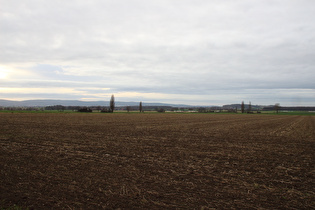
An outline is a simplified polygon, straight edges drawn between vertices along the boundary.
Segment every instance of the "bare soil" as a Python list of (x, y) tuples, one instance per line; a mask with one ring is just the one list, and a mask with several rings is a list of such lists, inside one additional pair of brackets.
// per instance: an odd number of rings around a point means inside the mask
[(15, 205), (23, 208), (36, 209), (187, 209), (223, 209), (227, 208), (248, 209), (315, 209), (314, 200), (314, 166), (315, 116), (244, 115), (240, 114), (147, 114), (62, 114), (0, 113), (0, 208), (9, 208)]

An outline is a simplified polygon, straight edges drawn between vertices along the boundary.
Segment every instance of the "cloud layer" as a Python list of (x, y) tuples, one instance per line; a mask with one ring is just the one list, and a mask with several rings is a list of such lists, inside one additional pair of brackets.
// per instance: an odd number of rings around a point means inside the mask
[(34, 0), (18, 1), (1, 1), (0, 14), (0, 97), (7, 99), (31, 99), (40, 98), (98, 100), (109, 100), (111, 93), (115, 94), (117, 100), (137, 100), (209, 105), (232, 103), (239, 103), (243, 100), (258, 104), (273, 104), (278, 102), (284, 105), (315, 105), (315, 23), (315, 2), (304, 0), (290, 0), (286, 1), (274, 0), (206, 1), (196, 0), (168, 1), (164, 0), (154, 1), (127, 0), (105, 1), (96, 0), (90, 1), (39, 1)]

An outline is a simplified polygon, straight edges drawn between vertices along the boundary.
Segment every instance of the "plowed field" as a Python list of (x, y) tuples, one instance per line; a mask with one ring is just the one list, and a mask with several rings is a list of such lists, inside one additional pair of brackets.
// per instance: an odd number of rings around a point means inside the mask
[(7, 208), (16, 205), (23, 208), (36, 209), (164, 209), (254, 208), (277, 209), (281, 208), (294, 209), (314, 209), (314, 168), (315, 116), (296, 116), (224, 114), (139, 114), (95, 114), (52, 114), (0, 113), (0, 208)]

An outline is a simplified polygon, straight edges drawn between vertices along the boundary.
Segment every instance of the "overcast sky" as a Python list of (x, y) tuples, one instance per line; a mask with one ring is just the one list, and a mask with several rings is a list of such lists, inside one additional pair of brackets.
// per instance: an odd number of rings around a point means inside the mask
[(0, 0), (0, 99), (18, 100), (37, 99), (73, 99), (89, 101), (108, 100), (113, 93), (117, 101), (133, 101), (178, 103), (194, 105), (219, 105), (236, 103), (269, 104), (315, 106), (315, 0), (309, 0), (88, 0), (22, 0)]

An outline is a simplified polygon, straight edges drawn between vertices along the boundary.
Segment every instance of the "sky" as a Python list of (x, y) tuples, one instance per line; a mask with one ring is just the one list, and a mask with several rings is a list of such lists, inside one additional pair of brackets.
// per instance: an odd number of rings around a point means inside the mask
[(55, 0), (51, 1), (35, 0), (0, 0), (0, 99), (14, 100), (51, 99), (94, 101), (108, 101), (113, 93), (117, 101), (136, 101), (196, 105), (222, 105), (242, 102), (263, 105), (279, 103), (283, 106), (315, 106), (315, 0), (159, 0)]

